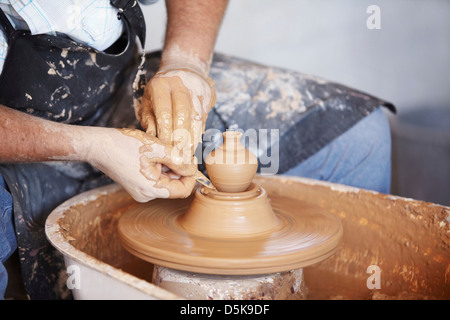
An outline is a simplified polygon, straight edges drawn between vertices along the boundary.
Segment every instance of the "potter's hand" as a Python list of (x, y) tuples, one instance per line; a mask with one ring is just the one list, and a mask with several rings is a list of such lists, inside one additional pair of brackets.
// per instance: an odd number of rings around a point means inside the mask
[(174, 68), (161, 68), (149, 82), (146, 88), (140, 109), (137, 113), (137, 117), (146, 132), (157, 137), (164, 143), (184, 148), (188, 152), (193, 155), (197, 146), (201, 141), (201, 137), (204, 132), (207, 115), (216, 102), (216, 99), (213, 81), (203, 72), (190, 67)]
[[(141, 130), (98, 128), (90, 148), (87, 161), (118, 183), (138, 202), (145, 202), (157, 198), (181, 198), (189, 196), (195, 184), (194, 175), (198, 172), (195, 164), (184, 164), (177, 149), (163, 144), (156, 138), (148, 135)], [(169, 167), (172, 172), (164, 172), (162, 167)]]
[(136, 115), (142, 126), (148, 133), (155, 134), (163, 143), (183, 144), (179, 142), (188, 136), (191, 141), (184, 141), (184, 145), (188, 145), (193, 153), (201, 139), (208, 113), (216, 101), (214, 86), (209, 75), (216, 39), (228, 0), (215, 0), (212, 6), (210, 0), (192, 0), (187, 7), (185, 0), (166, 0), (167, 24), (159, 70), (146, 87), (141, 106), (136, 106)]

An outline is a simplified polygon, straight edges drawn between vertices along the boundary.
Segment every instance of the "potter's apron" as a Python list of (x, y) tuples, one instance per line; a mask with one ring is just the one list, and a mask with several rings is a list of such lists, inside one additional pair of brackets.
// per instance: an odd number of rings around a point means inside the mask
[[(110, 3), (119, 10), (118, 19), (124, 20), (124, 33), (112, 46), (103, 52), (72, 40), (62, 35), (53, 36), (44, 34), (31, 35), (29, 31), (15, 30), (3, 12), (0, 9), (0, 20), (8, 45), (8, 53), (0, 79), (0, 103), (4, 105), (38, 117), (64, 123), (82, 125), (97, 125), (102, 115), (107, 114), (117, 90), (129, 73), (137, 71), (127, 69), (136, 57), (136, 36), (138, 36), (143, 47), (145, 38), (145, 22), (140, 8), (135, 0), (117, 0)], [(0, 173), (4, 178), (13, 197), (14, 221), (22, 273), (26, 291), (31, 299), (53, 299), (70, 298), (70, 293), (65, 283), (64, 263), (60, 254), (46, 240), (44, 227), (47, 216), (53, 209), (64, 201), (83, 191), (112, 182), (86, 163), (48, 163), (9, 164), (0, 166)], [(135, 115), (131, 105), (127, 112)]]

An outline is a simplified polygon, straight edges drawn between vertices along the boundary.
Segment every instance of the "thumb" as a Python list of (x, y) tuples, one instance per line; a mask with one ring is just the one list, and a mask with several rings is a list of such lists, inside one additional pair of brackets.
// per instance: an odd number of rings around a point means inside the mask
[(196, 157), (192, 156), (190, 148), (179, 149), (175, 146), (165, 145), (166, 151), (166, 156), (158, 162), (168, 167), (175, 173), (181, 176), (187, 177), (196, 175), (198, 171), (198, 167), (196, 161)]
[(189, 196), (192, 192), (196, 183), (195, 177), (189, 176), (184, 176), (177, 179), (171, 179), (167, 174), (162, 174), (154, 186), (164, 188), (168, 190), (169, 194), (168, 198), (185, 198)]

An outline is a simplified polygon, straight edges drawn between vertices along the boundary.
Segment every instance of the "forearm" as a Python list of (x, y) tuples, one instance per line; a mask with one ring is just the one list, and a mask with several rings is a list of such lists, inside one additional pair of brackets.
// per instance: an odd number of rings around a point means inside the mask
[(170, 64), (175, 60), (177, 55), (184, 55), (183, 59), (189, 64), (192, 58), (195, 65), (200, 65), (203, 72), (208, 73), (217, 36), (224, 15), (228, 0), (192, 0), (188, 2), (181, 0), (166, 0), (168, 18), (164, 49), (161, 63), (163, 67), (168, 64)]
[[(178, 157), (178, 153), (162, 144), (154, 137), (149, 136), (139, 130), (70, 125), (58, 123), (38, 118), (0, 105), (0, 163), (55, 161), (81, 161), (89, 163), (123, 186), (136, 201), (145, 202), (155, 198), (180, 197), (188, 197), (195, 184), (195, 174), (199, 171), (194, 164), (183, 164), (179, 160), (173, 161), (173, 156)], [(180, 177), (173, 179), (161, 173), (162, 164), (167, 166)]]
[(86, 153), (82, 141), (84, 133), (80, 127), (71, 125), (63, 124), (41, 119), (7, 107), (0, 105), (0, 162), (24, 162), (66, 160), (84, 161)]

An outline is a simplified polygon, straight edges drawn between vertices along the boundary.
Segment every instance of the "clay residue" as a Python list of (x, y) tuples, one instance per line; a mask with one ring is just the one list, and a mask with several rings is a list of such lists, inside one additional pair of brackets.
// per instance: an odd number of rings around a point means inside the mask
[(153, 278), (153, 282), (157, 285), (188, 299), (213, 300), (298, 300), (306, 298), (307, 289), (304, 284), (302, 268), (286, 272), (259, 275), (239, 276), (226, 276), (202, 274), (187, 272), (156, 266), (154, 270)]
[(139, 152), (141, 155), (139, 159), (140, 165), (140, 173), (147, 179), (152, 181), (156, 181), (160, 178), (161, 170), (161, 162), (164, 162), (167, 157), (166, 151), (166, 147), (157, 142), (156, 138), (139, 130), (131, 129), (119, 129), (123, 134), (134, 138), (140, 141), (142, 144), (139, 149)]
[[(75, 75), (72, 73), (66, 74), (57, 68), (54, 62), (47, 61), (49, 68), (47, 72), (50, 75), (57, 75), (62, 78), (66, 80), (70, 79)], [(64, 64), (63, 64), (61, 69), (63, 69), (65, 68)]]
[[(396, 197), (359, 189), (348, 192), (346, 187), (330, 187), (324, 184), (310, 184), (308, 180), (289, 177), (282, 177), (274, 179), (257, 177), (255, 180), (261, 183), (268, 191), (271, 196), (278, 195), (294, 196), (300, 200), (315, 203), (321, 207), (330, 211), (340, 219), (344, 228), (343, 242), (334, 256), (312, 267), (305, 268), (305, 278), (313, 299), (368, 299), (384, 297), (391, 299), (401, 297), (437, 299), (450, 299), (450, 257), (449, 253), (450, 247), (448, 215), (448, 208), (429, 203)], [(381, 271), (381, 288), (369, 290), (366, 285), (368, 275), (367, 268), (371, 265), (378, 265)]]
[(292, 111), (302, 112), (306, 111), (306, 107), (304, 104), (304, 100), (302, 94), (298, 91), (292, 89), (290, 87), (288, 91), (282, 87), (279, 88), (280, 95), (279, 99), (274, 100), (270, 102), (270, 106), (271, 112), (266, 115), (266, 119), (274, 118), (278, 115), (284, 116), (289, 115)]
[(186, 68), (187, 67), (199, 73), (204, 77), (208, 75), (212, 57), (207, 61), (202, 60), (198, 55), (198, 54), (192, 51), (189, 52), (185, 50), (182, 50), (179, 46), (175, 44), (169, 48), (165, 48), (162, 55), (160, 71), (163, 72), (167, 70), (170, 70), (182, 68)]
[(125, 250), (120, 243), (117, 232), (117, 221), (123, 213), (136, 203), (124, 190), (117, 192), (109, 199), (109, 195), (105, 196), (91, 198), (86, 202), (81, 202), (78, 204), (67, 208), (63, 216), (58, 222), (64, 236), (70, 244), (78, 250), (114, 267), (122, 269), (135, 275), (142, 279), (151, 280), (151, 272), (154, 266), (136, 258)]
[(138, 111), (138, 118), (147, 132), (156, 134), (161, 141), (166, 144), (179, 144), (182, 142), (190, 147), (192, 155), (194, 152), (197, 144), (201, 142), (201, 136), (204, 130), (207, 114), (216, 102), (214, 87), (212, 80), (188, 68), (178, 68), (164, 71), (159, 71), (150, 81), (145, 91), (141, 106)]
[[(131, 129), (118, 129), (121, 133), (139, 140), (143, 144), (139, 147), (140, 159), (139, 157), (140, 169), (140, 173), (147, 179), (151, 181), (155, 181), (154, 187), (160, 189), (165, 189), (169, 191), (169, 197), (174, 198), (184, 198), (190, 195), (195, 184), (198, 171), (197, 166), (192, 162), (186, 160), (182, 151), (181, 152), (175, 147), (161, 143), (157, 138), (139, 130)], [(164, 166), (169, 167), (172, 171), (164, 170)]]

